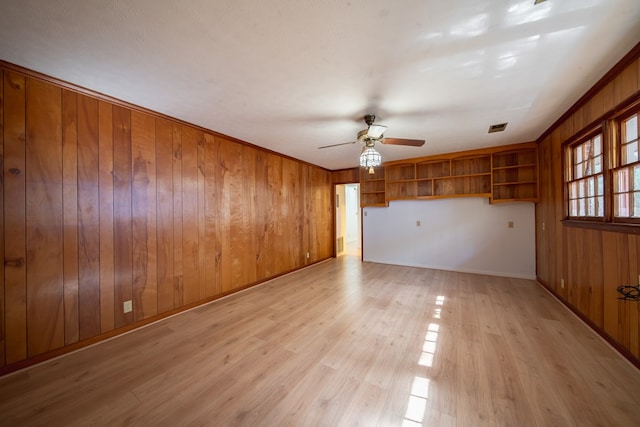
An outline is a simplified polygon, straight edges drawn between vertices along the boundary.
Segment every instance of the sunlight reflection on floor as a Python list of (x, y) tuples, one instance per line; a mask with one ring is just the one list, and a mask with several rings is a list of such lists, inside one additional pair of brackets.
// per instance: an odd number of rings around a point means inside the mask
[[(416, 376), (413, 382), (405, 416), (402, 425), (404, 427), (417, 426), (421, 426), (424, 419), (431, 380), (427, 378)], [(437, 347), (438, 332), (440, 327), (438, 323), (430, 323), (427, 328), (421, 354), (418, 362), (420, 366), (428, 367), (432, 367)], [(437, 296), (435, 302), (438, 307), (444, 305), (445, 296)], [(433, 318), (440, 319), (441, 312), (441, 308), (435, 308)]]

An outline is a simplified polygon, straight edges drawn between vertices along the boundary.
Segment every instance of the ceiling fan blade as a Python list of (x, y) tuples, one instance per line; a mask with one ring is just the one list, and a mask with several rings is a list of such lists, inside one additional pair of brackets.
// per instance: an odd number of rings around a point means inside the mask
[(425, 140), (410, 139), (394, 138), (384, 138), (381, 142), (388, 145), (399, 145), (412, 146), (419, 147), (424, 145), (425, 141)]
[(322, 149), (334, 147), (345, 145), (354, 144), (358, 141), (350, 141), (352, 142), (341, 143), (329, 145), (323, 146), (318, 147), (318, 149)]

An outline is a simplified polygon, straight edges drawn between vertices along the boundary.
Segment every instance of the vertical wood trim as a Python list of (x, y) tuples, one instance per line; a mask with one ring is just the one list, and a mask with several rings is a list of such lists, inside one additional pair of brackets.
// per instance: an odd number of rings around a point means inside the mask
[(26, 80), (24, 76), (5, 70), (3, 78), (4, 84), (4, 163), (3, 176), (5, 200), (13, 201), (5, 205), (4, 213), (5, 289), (5, 357), (7, 365), (27, 358), (26, 294), (26, 226), (25, 161), (26, 119), (25, 92)]
[(262, 230), (256, 229), (255, 224), (257, 223), (256, 200), (256, 150), (243, 146), (242, 149), (242, 168), (244, 172), (241, 180), (243, 188), (242, 193), (243, 216), (242, 223), (242, 227), (244, 234), (243, 266), (244, 277), (243, 275), (242, 284), (253, 283), (257, 281), (257, 266), (256, 259), (258, 251), (256, 247), (257, 235), (262, 235)]
[(198, 300), (203, 299), (208, 296), (207, 292), (206, 275), (205, 267), (206, 263), (206, 255), (205, 251), (206, 245), (206, 238), (205, 209), (206, 205), (205, 186), (205, 138), (203, 132), (197, 130), (196, 134), (197, 154), (197, 227), (198, 237), (197, 254), (198, 276)]
[(64, 262), (63, 272), (64, 276), (64, 305), (65, 327), (65, 345), (77, 342), (80, 338), (80, 324), (78, 308), (79, 277), (78, 266), (78, 163), (77, 94), (64, 89), (62, 93), (63, 141), (63, 184)]
[(133, 111), (132, 116), (132, 209), (133, 217), (132, 226), (133, 260), (133, 290), (134, 320), (138, 321), (157, 314), (157, 246), (156, 215), (157, 211), (156, 200), (156, 158), (155, 135), (155, 119), (150, 115)]
[(113, 189), (114, 185), (113, 172), (113, 117), (111, 104), (100, 100), (98, 108), (99, 126), (98, 146), (99, 150), (99, 195), (100, 249), (100, 329), (102, 333), (115, 329), (114, 278), (114, 194)]
[(182, 127), (173, 123), (172, 128), (173, 158), (173, 212), (174, 260), (174, 306), (178, 307), (184, 305), (184, 288), (183, 265), (183, 197), (182, 166)]
[(173, 128), (171, 123), (162, 119), (156, 119), (156, 154), (157, 176), (157, 248), (158, 312), (162, 313), (174, 308), (174, 222), (174, 206), (173, 193), (174, 189), (173, 172), (174, 159), (173, 152)]
[(229, 212), (230, 210), (230, 221), (229, 225), (230, 235), (230, 247), (231, 281), (230, 285), (232, 290), (242, 286), (244, 278), (244, 251), (246, 251), (246, 246), (245, 231), (243, 227), (244, 212), (243, 211), (243, 186), (242, 147), (234, 144), (228, 144), (224, 157), (224, 161), (228, 166), (228, 170), (225, 177), (225, 183), (228, 187), (230, 199)]
[(205, 244), (206, 262), (205, 266), (206, 296), (212, 296), (220, 294), (221, 290), (216, 272), (218, 263), (216, 247), (216, 221), (217, 211), (215, 205), (217, 196), (215, 162), (216, 164), (215, 153), (216, 141), (213, 135), (209, 134), (204, 134), (205, 143), (204, 150), (205, 186), (204, 190), (205, 200)]
[(231, 143), (227, 139), (217, 138), (215, 161), (216, 166), (215, 170), (216, 182), (216, 204), (217, 220), (215, 225), (216, 245), (216, 272), (219, 289), (223, 292), (226, 292), (232, 289), (231, 276), (231, 268), (232, 264), (231, 255), (231, 203), (230, 170), (229, 168), (230, 162), (226, 161)]
[(80, 326), (80, 339), (85, 339), (98, 335), (101, 329), (100, 310), (100, 271), (99, 180), (98, 101), (83, 95), (78, 95), (78, 220), (79, 252), (79, 304)]
[(198, 185), (197, 130), (182, 126), (182, 199), (183, 249), (183, 290), (184, 304), (193, 303), (199, 299), (198, 240)]
[[(5, 256), (4, 247), (5, 238), (4, 233), (4, 172), (0, 178), (0, 266), (0, 367), (5, 366), (5, 289), (4, 282), (5, 278), (4, 269)], [(4, 70), (0, 69), (0, 170), (4, 171), (4, 84)]]
[(114, 173), (114, 262), (115, 280), (114, 284), (115, 296), (115, 324), (116, 328), (128, 325), (133, 322), (133, 313), (123, 313), (123, 303), (132, 299), (132, 287), (133, 275), (132, 254), (131, 193), (131, 173), (132, 169), (131, 154), (131, 112), (125, 108), (114, 106), (112, 111), (113, 117), (113, 151)]
[(29, 357), (64, 346), (63, 280), (62, 185), (62, 147), (61, 116), (62, 108), (61, 89), (38, 80), (28, 78), (26, 86), (27, 129), (26, 150), (26, 223), (27, 261), (27, 332)]

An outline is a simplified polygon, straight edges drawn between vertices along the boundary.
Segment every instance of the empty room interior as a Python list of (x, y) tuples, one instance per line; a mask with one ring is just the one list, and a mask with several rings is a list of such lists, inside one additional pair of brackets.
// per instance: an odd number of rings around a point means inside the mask
[(2, 0), (0, 7), (0, 263), (0, 426), (637, 426), (640, 414), (640, 2), (633, 0), (344, 1), (167, 1)]

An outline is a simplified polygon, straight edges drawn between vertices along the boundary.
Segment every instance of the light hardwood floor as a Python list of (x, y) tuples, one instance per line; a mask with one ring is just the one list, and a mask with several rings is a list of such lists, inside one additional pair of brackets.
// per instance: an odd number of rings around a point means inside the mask
[(314, 266), (31, 369), (0, 378), (0, 425), (15, 426), (41, 425), (240, 426), (534, 426), (631, 426), (640, 423), (640, 372), (623, 359), (533, 281), (366, 263), (350, 255)]

